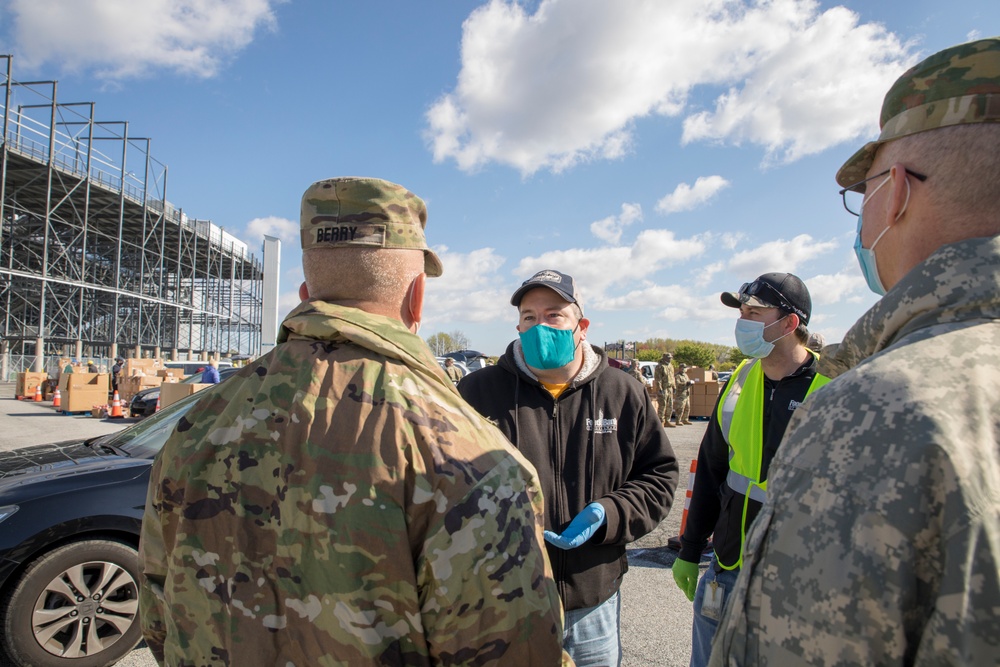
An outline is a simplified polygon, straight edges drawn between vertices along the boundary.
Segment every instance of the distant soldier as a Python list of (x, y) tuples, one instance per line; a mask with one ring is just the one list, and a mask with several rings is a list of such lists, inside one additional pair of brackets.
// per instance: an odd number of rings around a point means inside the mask
[(630, 374), (634, 377), (641, 383), (645, 386), (645, 379), (642, 373), (641, 368), (639, 361), (636, 359), (631, 362), (629, 370)]
[(462, 379), (462, 372), (454, 363), (454, 359), (448, 356), (445, 360), (445, 373), (452, 382), (456, 384)]
[(683, 424), (688, 425), (692, 423), (689, 421), (690, 407), (690, 386), (694, 384), (694, 381), (690, 379), (686, 373), (687, 365), (682, 363), (679, 367), (679, 369), (675, 376), (675, 382), (673, 408), (676, 418), (676, 424), (679, 425)]
[(675, 373), (671, 364), (672, 354), (664, 353), (654, 372), (654, 388), (657, 394), (658, 404), (658, 415), (661, 422), (665, 427), (675, 427), (675, 424), (670, 421), (673, 411), (675, 379)]
[(541, 485), (532, 466), (462, 399), (416, 331), (421, 321), (426, 277), (442, 274), (439, 258), (426, 246), (424, 202), (405, 188), (379, 179), (339, 178), (314, 183), (301, 198), (302, 302), (284, 319), (274, 349), (211, 389), (181, 418), (153, 465), (140, 549), (143, 572), (140, 599), (142, 633), (160, 665), (558, 665), (562, 657), (563, 625), (559, 597), (543, 545)]

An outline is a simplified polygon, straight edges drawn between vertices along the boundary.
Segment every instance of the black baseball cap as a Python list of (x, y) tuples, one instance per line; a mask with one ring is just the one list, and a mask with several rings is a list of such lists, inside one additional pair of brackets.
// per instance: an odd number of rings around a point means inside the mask
[(530, 290), (539, 287), (546, 287), (554, 291), (567, 301), (571, 303), (578, 303), (578, 299), (574, 284), (573, 277), (554, 270), (541, 270), (522, 283), (512, 296), (510, 301), (511, 305), (518, 307), (524, 294)]
[(745, 304), (753, 306), (777, 308), (798, 315), (803, 325), (808, 325), (811, 312), (811, 300), (808, 290), (802, 280), (793, 274), (776, 272), (762, 275), (752, 282), (743, 284), (738, 292), (723, 292), (720, 297), (723, 304), (736, 309)]

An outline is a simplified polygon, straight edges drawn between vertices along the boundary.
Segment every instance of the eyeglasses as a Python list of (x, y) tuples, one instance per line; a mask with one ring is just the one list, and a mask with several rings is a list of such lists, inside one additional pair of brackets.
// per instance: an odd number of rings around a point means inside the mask
[(752, 298), (757, 298), (762, 302), (770, 306), (778, 308), (797, 315), (803, 320), (808, 319), (805, 313), (799, 308), (795, 306), (778, 290), (768, 283), (757, 280), (751, 283), (744, 283), (741, 287), (738, 293), (738, 297), (739, 302), (745, 304)]
[[(860, 215), (864, 201), (866, 189), (866, 183), (871, 180), (886, 176), (892, 170), (885, 170), (885, 171), (851, 185), (838, 192), (842, 196), (844, 208), (850, 213), (856, 216)], [(908, 169), (904, 168), (904, 172), (908, 175), (912, 176), (922, 182), (926, 180), (927, 176)]]

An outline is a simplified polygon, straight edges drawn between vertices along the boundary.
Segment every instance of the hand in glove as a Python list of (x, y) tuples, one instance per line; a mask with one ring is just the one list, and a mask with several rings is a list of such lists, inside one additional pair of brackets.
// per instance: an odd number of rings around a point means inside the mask
[(677, 585), (685, 594), (690, 601), (694, 600), (699, 574), (699, 565), (696, 563), (677, 558), (672, 565), (672, 571), (673, 577)]
[(594, 502), (586, 506), (570, 523), (562, 534), (558, 535), (551, 531), (544, 531), (544, 537), (546, 541), (555, 546), (567, 550), (579, 547), (587, 541), (606, 521), (605, 510), (600, 503)]

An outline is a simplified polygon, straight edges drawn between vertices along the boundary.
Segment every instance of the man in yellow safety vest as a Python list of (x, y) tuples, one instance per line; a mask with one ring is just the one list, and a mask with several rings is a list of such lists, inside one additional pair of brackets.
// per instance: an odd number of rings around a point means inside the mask
[[(806, 347), (809, 335), (806, 328), (811, 314), (811, 297), (802, 280), (789, 273), (767, 273), (736, 291), (721, 294), (723, 304), (740, 310), (735, 332), (738, 347), (748, 358), (736, 368), (720, 395), (699, 449), (697, 473), (679, 556), (672, 567), (674, 580), (694, 604), (691, 666), (699, 667), (708, 663), (715, 631), (728, 593), (735, 583), (742, 561), (744, 537), (766, 498), (768, 468), (793, 413), (810, 393), (828, 381), (815, 371), (817, 356)], [(700, 557), (713, 533), (714, 553), (706, 574), (698, 582)]]

